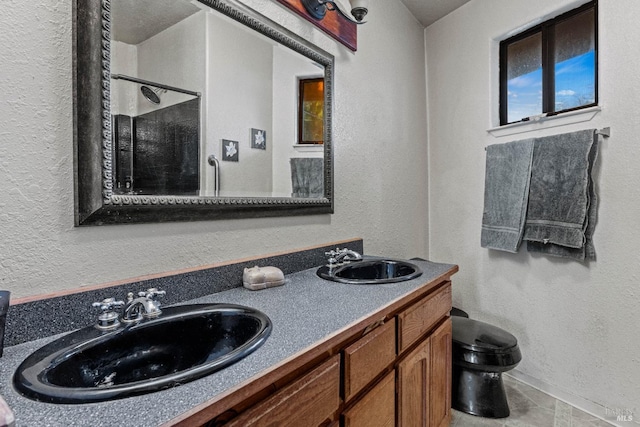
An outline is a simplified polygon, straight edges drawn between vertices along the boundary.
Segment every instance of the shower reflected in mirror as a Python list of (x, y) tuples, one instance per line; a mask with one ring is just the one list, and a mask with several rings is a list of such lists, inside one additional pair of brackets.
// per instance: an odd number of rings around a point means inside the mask
[(148, 195), (198, 195), (200, 188), (199, 159), (201, 99), (200, 93), (118, 74), (112, 76), (112, 130), (113, 188), (115, 194)]

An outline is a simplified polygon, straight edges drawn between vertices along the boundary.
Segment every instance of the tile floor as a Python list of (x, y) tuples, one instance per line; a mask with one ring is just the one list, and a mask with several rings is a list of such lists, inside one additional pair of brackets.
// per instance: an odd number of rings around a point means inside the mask
[(508, 427), (608, 427), (612, 425), (550, 396), (511, 377), (503, 376), (511, 413), (508, 418), (500, 419), (490, 419), (477, 417), (453, 410), (451, 427), (501, 426)]

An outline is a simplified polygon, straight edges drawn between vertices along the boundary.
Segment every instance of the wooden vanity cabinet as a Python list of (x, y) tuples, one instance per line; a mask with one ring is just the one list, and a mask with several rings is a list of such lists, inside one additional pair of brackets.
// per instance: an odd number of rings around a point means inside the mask
[[(342, 414), (343, 427), (376, 426), (420, 427), (447, 427), (451, 420), (451, 322), (449, 315), (451, 308), (451, 284), (447, 281), (443, 286), (415, 301), (398, 312), (384, 324), (374, 329), (344, 350), (345, 372), (345, 385), (344, 396), (346, 409)], [(370, 381), (385, 372), (389, 372), (362, 396), (355, 399), (356, 403), (351, 406), (350, 399), (361, 389), (365, 388)], [(353, 372), (357, 372), (359, 388), (353, 387)], [(390, 350), (391, 339), (397, 344), (395, 353)], [(391, 382), (396, 387), (391, 390)]]
[[(205, 418), (201, 413), (198, 419), (208, 419), (206, 426), (256, 427), (260, 426), (333, 427), (441, 427), (449, 425), (451, 417), (451, 322), (449, 315), (451, 308), (451, 282), (444, 281), (436, 285), (417, 291), (414, 297), (391, 305), (371, 317), (368, 324), (363, 322), (360, 329), (354, 328), (347, 330), (345, 335), (335, 335), (333, 345), (310, 350), (300, 357), (308, 360), (307, 365), (265, 384), (271, 384), (272, 392), (260, 394), (245, 392), (248, 397), (230, 412), (240, 414), (229, 420), (220, 416)], [(200, 422), (191, 424), (179, 423), (174, 425), (204, 425)]]

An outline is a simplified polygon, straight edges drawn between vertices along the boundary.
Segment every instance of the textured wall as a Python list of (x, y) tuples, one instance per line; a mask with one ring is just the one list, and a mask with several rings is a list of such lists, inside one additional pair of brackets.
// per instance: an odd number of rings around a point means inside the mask
[[(220, 196), (264, 196), (272, 194), (272, 157), (273, 149), (272, 144), (267, 144), (266, 150), (251, 149), (251, 128), (265, 130), (268, 136), (272, 135), (273, 61), (273, 47), (268, 39), (259, 37), (227, 19), (208, 13), (207, 30), (208, 67), (207, 86), (207, 117), (214, 118), (207, 122), (206, 158), (213, 153), (220, 161)], [(223, 161), (225, 150), (222, 139), (238, 141), (238, 162)], [(208, 165), (206, 169), (211, 176), (214, 169)], [(209, 183), (214, 179), (210, 176)]]
[[(426, 29), (428, 92), (430, 191), (430, 259), (453, 261), (461, 266), (454, 280), (454, 303), (469, 311), (471, 316), (505, 328), (518, 336), (524, 358), (517, 369), (549, 389), (575, 396), (599, 415), (606, 416), (606, 407), (634, 409), (636, 416), (640, 414), (640, 341), (637, 337), (640, 265), (637, 252), (640, 230), (636, 223), (640, 209), (640, 154), (639, 133), (640, 52), (637, 47), (640, 31), (637, 21), (640, 5), (636, 0), (603, 0), (599, 1), (600, 37), (600, 96), (602, 112), (589, 122), (498, 138), (491, 136), (486, 130), (497, 123), (497, 41), (509, 33), (576, 4), (566, 0), (539, 0), (534, 10), (526, 0), (474, 0)], [(516, 255), (480, 248), (480, 242), (486, 145), (530, 137), (611, 125), (612, 136), (601, 145), (597, 183), (600, 199), (599, 218), (594, 237), (598, 258), (596, 262), (585, 264), (526, 253), (526, 248)]]
[(398, 0), (374, 2), (367, 24), (359, 28), (359, 50), (355, 55), (301, 19), (272, 2), (254, 0), (246, 2), (336, 56), (335, 160), (336, 214), (263, 219), (73, 228), (73, 162), (71, 61), (72, 55), (71, 0), (37, 0), (33, 2), (7, 1), (0, 16), (0, 251), (0, 288), (12, 290), (14, 297), (31, 295), (211, 263), (308, 246), (356, 236), (364, 238), (367, 253), (397, 256), (426, 256), (427, 192), (424, 56), (423, 29)]
[[(137, 53), (137, 72), (134, 76), (143, 79), (191, 91), (204, 93), (206, 86), (205, 66), (206, 33), (205, 12), (198, 12), (135, 46)], [(160, 92), (161, 108), (189, 100), (195, 96), (172, 91)], [(159, 107), (151, 103), (140, 94), (137, 98), (138, 102), (138, 116), (155, 110)], [(176, 67), (178, 63), (191, 64), (187, 67)]]

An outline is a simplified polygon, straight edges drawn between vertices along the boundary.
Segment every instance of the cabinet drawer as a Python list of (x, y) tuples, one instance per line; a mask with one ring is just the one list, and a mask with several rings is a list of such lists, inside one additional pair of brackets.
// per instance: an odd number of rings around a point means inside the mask
[(343, 416), (344, 420), (344, 427), (394, 427), (395, 419), (395, 376), (394, 372), (390, 372), (387, 376), (382, 379), (376, 386), (351, 408), (346, 411)]
[(340, 360), (338, 354), (291, 384), (276, 392), (275, 394), (245, 411), (225, 425), (234, 427), (283, 426), (297, 427), (302, 426), (317, 426), (331, 417), (337, 410), (340, 404), (339, 390), (340, 378)]
[(449, 313), (452, 305), (451, 292), (451, 283), (447, 281), (447, 284), (434, 293), (427, 296), (402, 312), (398, 316), (398, 352), (401, 353), (427, 332), (434, 327), (437, 321)]
[(344, 381), (345, 393), (345, 402), (353, 396), (361, 390), (375, 378), (388, 366), (394, 361), (396, 356), (395, 339), (395, 318), (392, 318), (390, 321), (374, 329), (369, 333), (348, 347), (344, 351), (344, 367), (345, 377)]

